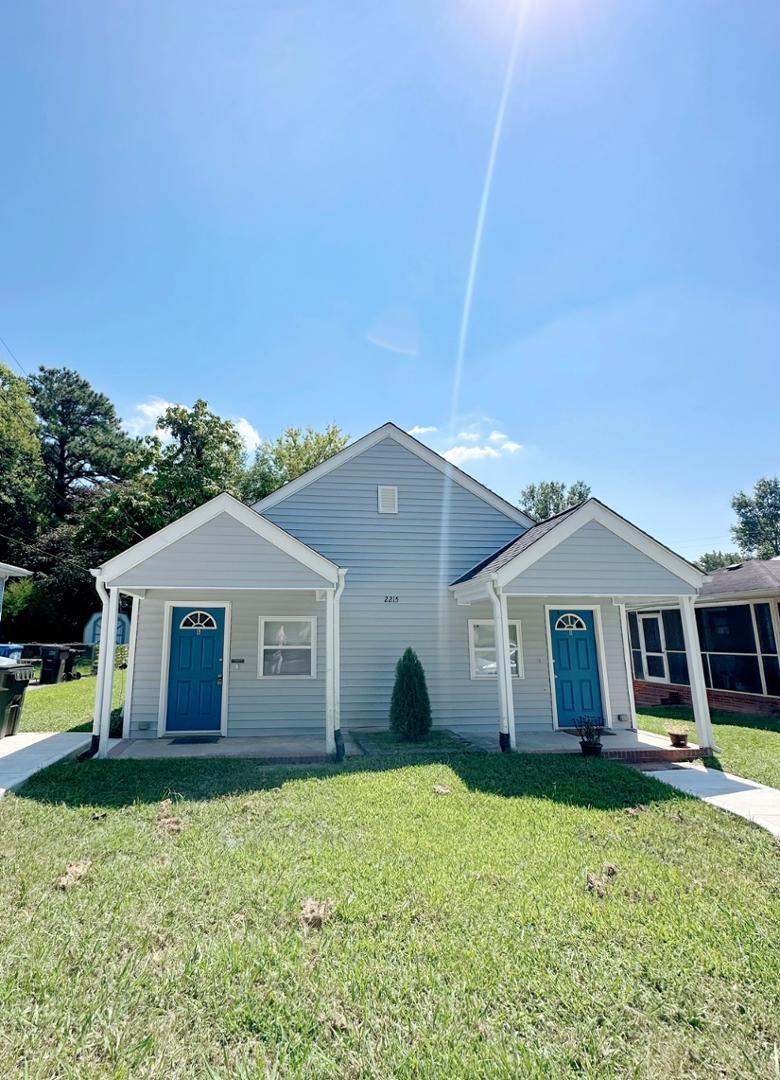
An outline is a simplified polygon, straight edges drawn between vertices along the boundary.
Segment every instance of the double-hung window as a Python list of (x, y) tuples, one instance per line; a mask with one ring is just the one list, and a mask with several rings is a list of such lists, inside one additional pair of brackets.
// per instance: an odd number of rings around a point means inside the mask
[[(469, 637), (470, 673), (472, 679), (493, 678), (497, 676), (496, 642), (494, 621), (473, 619), (468, 621)], [(524, 678), (521, 626), (520, 621), (509, 621), (508, 627), (511, 676), (518, 678)]]
[(316, 678), (316, 617), (261, 617), (259, 621), (258, 665), (258, 678)]

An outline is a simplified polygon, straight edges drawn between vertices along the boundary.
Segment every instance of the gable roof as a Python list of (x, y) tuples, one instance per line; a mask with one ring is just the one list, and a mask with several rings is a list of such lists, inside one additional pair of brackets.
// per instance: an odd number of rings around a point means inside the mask
[(689, 584), (698, 587), (705, 581), (706, 575), (687, 560), (683, 558), (595, 498), (591, 498), (531, 528), (457, 579), (451, 587), (462, 585), (467, 582), (497, 575), (501, 584), (505, 584), (561, 543), (589, 521), (596, 521)]
[(386, 438), (392, 438), (406, 449), (428, 463), (453, 481), (525, 528), (535, 524), (534, 519), (465, 472), (391, 422), (387, 422), (354, 442), (332, 457), (304, 473), (253, 505), (253, 509), (260, 514), (362, 453)]
[(715, 571), (711, 572), (709, 581), (702, 587), (699, 599), (706, 600), (731, 598), (737, 595), (780, 595), (780, 560), (746, 560), (746, 561)]
[(93, 575), (109, 583), (221, 514), (228, 514), (256, 534), (327, 580), (335, 584), (338, 580), (338, 569), (337, 565), (294, 536), (224, 491), (219, 495), (119, 554), (92, 571)]

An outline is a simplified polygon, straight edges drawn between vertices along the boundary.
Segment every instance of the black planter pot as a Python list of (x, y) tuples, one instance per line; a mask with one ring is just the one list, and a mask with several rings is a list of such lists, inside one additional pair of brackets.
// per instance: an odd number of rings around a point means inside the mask
[(688, 744), (688, 733), (676, 733), (668, 732), (672, 747), (677, 748), (685, 748)]
[(583, 756), (600, 756), (602, 752), (602, 744), (599, 742), (594, 742), (583, 740), (579, 740)]

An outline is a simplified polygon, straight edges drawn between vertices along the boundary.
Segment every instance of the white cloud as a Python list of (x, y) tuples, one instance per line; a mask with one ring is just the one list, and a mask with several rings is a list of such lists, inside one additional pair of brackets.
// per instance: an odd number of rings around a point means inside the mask
[(233, 422), (238, 431), (245, 449), (248, 453), (257, 449), (262, 440), (258, 432), (250, 422), (246, 418), (240, 417), (233, 420)]
[[(131, 416), (125, 419), (125, 426), (129, 434), (133, 436), (151, 435), (155, 430), (157, 420), (173, 403), (161, 398), (152, 396), (145, 401), (135, 405)], [(165, 433), (159, 432), (160, 436), (165, 438)]]
[(489, 442), (501, 442), (507, 440), (508, 436), (504, 433), (500, 431), (493, 430), (488, 437)]
[(424, 434), (436, 432), (438, 430), (436, 426), (426, 426), (416, 425), (409, 429), (408, 429), (407, 433), (416, 437)]
[(456, 445), (443, 453), (443, 457), (455, 465), (460, 465), (468, 461), (489, 458), (497, 458), (501, 455), (493, 447), (487, 446), (468, 446)]
[(501, 449), (502, 452), (511, 453), (515, 453), (523, 449), (522, 444), (508, 440), (502, 444)]
[(471, 431), (463, 431), (458, 433), (456, 437), (461, 440), (474, 442), (478, 441), (480, 437), (479, 432)]

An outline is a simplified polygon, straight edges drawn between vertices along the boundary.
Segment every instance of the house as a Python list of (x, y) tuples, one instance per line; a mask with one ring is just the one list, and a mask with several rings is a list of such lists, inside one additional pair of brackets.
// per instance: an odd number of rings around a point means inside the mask
[[(103, 605), (102, 638), (113, 641), (120, 593), (133, 598), (124, 735), (132, 740), (207, 733), (225, 736), (320, 736), (327, 753), (340, 753), (342, 726), (386, 728), (396, 661), (408, 645), (417, 650), (426, 672), (435, 724), (466, 733), (494, 736), (504, 750), (515, 746), (516, 733), (569, 728), (583, 715), (601, 720), (608, 729), (631, 728), (635, 714), (626, 609), (671, 603), (680, 609), (700, 745), (713, 745), (693, 605), (705, 576), (695, 567), (594, 498), (540, 524), (389, 422), (249, 508), (224, 493), (93, 570)], [(98, 677), (96, 724), (100, 754), (106, 753), (113, 667), (103, 662)]]
[[(696, 615), (709, 702), (711, 706), (737, 712), (776, 714), (780, 711), (780, 560), (748, 560), (714, 572), (701, 588), (696, 604)], [(690, 702), (690, 677), (680, 626), (680, 614), (676, 608), (661, 607), (630, 615), (630, 628), (635, 694), (640, 703), (652, 706), (665, 703)]]

